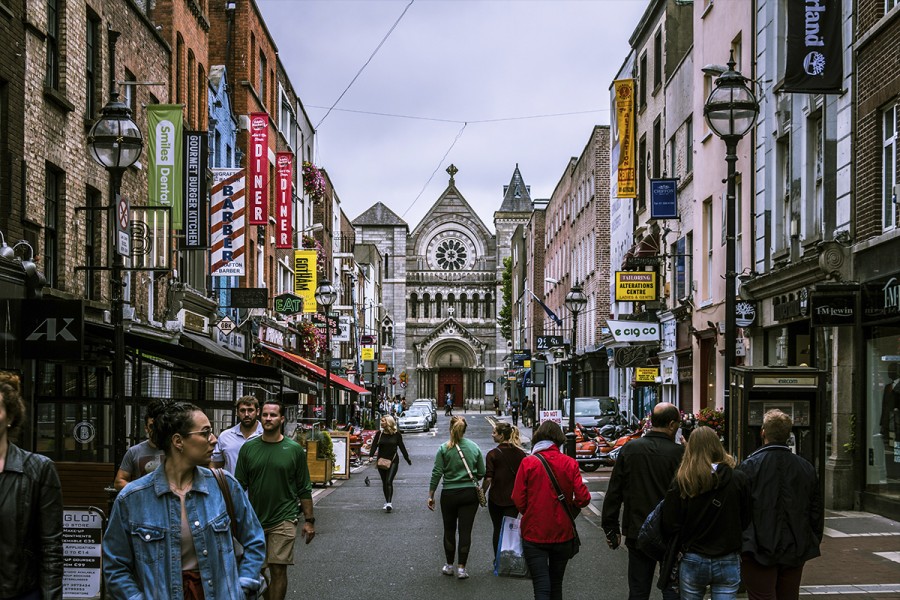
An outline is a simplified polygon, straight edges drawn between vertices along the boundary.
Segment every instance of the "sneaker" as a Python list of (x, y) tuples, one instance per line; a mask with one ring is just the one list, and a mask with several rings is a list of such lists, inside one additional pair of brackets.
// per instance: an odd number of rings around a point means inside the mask
[(469, 576), (465, 568), (459, 568), (457, 572), (457, 575), (458, 579), (464, 579), (469, 578)]
[(443, 568), (442, 567), (442, 572), (444, 575), (453, 576), (455, 572), (455, 567), (451, 564), (445, 564)]
[(389, 513), (392, 511), (392, 504), (389, 502), (385, 504), (385, 508), (384, 506), (386, 512)]

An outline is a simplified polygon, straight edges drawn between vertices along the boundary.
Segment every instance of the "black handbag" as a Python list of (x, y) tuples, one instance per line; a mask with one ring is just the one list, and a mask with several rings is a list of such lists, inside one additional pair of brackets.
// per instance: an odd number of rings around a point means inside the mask
[(573, 512), (574, 510), (576, 515), (580, 513), (580, 509), (570, 506), (565, 497), (557, 481), (553, 472), (545, 458), (539, 454), (534, 454), (542, 463), (548, 475), (557, 495), (557, 498), (562, 505), (565, 513), (569, 518), (572, 525), (574, 536), (571, 542), (571, 552), (568, 558), (572, 558), (578, 554), (581, 544), (574, 518)]

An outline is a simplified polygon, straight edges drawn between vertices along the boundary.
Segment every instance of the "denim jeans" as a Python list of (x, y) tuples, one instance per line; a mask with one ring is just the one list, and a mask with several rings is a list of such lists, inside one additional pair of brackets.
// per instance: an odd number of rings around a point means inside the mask
[(681, 600), (703, 600), (707, 587), (711, 588), (711, 600), (735, 600), (741, 579), (740, 572), (740, 558), (738, 552), (718, 557), (712, 558), (689, 552), (682, 557), (679, 573)]
[(548, 544), (539, 544), (523, 540), (523, 553), (532, 578), (534, 596), (534, 600), (562, 600), (562, 589), (564, 573), (571, 553), (571, 542)]
[[(629, 600), (648, 600), (654, 587), (654, 577), (659, 563), (655, 560), (636, 548), (633, 539), (626, 539), (626, 546), (628, 550), (628, 570)], [(678, 592), (671, 586), (662, 592), (662, 600), (678, 600)]]

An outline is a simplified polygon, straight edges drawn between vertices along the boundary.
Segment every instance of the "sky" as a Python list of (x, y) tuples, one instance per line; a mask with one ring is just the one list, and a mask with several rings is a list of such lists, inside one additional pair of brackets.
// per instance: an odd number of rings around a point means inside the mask
[(316, 130), (315, 164), (327, 170), (345, 211), (351, 221), (380, 200), (414, 228), (446, 188), (450, 177), (445, 171), (452, 162), (457, 168), (456, 187), (489, 229), (517, 163), (533, 199), (549, 198), (571, 157), (581, 155), (595, 125), (609, 125), (609, 86), (629, 52), (628, 42), (649, 0), (415, 0), (407, 9), (410, 0), (257, 0), (285, 68)]

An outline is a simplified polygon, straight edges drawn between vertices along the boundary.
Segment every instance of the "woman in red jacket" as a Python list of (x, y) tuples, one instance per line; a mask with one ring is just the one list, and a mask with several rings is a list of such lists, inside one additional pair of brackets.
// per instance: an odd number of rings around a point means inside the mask
[[(560, 446), (566, 441), (560, 426), (551, 421), (544, 421), (532, 437), (532, 455), (522, 460), (511, 496), (522, 517), (521, 527), (524, 555), (532, 577), (535, 600), (561, 600), (563, 578), (568, 560), (574, 555), (575, 530), (565, 508), (574, 512), (590, 503), (590, 493), (583, 481), (576, 461), (560, 452)], [(544, 464), (538, 457), (542, 457), (552, 471), (566, 500), (566, 508), (560, 502)]]

